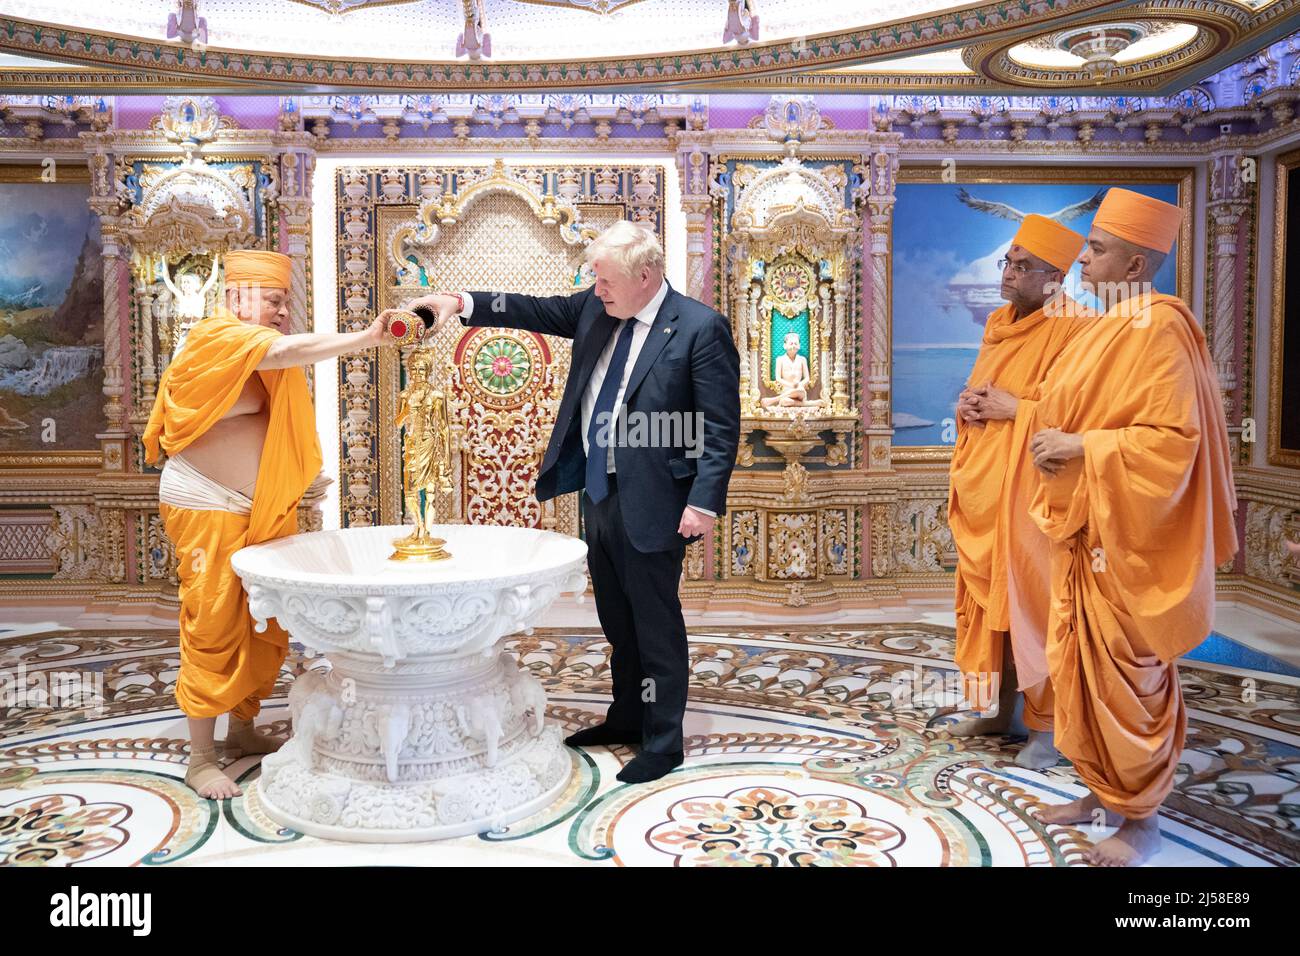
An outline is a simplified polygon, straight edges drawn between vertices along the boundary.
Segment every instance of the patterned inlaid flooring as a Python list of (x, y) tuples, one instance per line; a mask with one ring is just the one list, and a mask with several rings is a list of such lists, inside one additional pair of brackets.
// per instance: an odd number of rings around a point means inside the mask
[[(267, 818), (258, 797), (256, 759), (244, 757), (230, 765), (245, 795), (222, 803), (200, 799), (182, 784), (188, 743), (172, 694), (179, 661), (175, 635), (160, 631), (0, 632), (0, 865), (442, 864), (640, 866), (851, 865), (1077, 866), (1090, 841), (1111, 831), (1040, 825), (1029, 811), (1037, 802), (1062, 802), (1083, 792), (1068, 762), (1042, 773), (1014, 766), (1021, 737), (957, 739), (945, 732), (954, 711), (935, 695), (952, 683), (952, 630), (935, 624), (893, 624), (850, 629), (694, 630), (685, 766), (651, 785), (623, 786), (614, 776), (634, 752), (624, 747), (571, 752), (575, 770), (569, 788), (551, 807), (500, 832), (433, 843), (373, 845), (330, 842), (282, 829)], [(1291, 866), (1300, 861), (1300, 678), (1202, 661), (1179, 665), (1191, 723), (1174, 790), (1160, 818), (1165, 845), (1155, 864), (1183, 866)], [(547, 688), (550, 718), (567, 731), (597, 722), (609, 699), (608, 647), (599, 633), (577, 629), (541, 629), (507, 644)], [(287, 684), (308, 663), (293, 654), (259, 722), (287, 731)], [(70, 680), (94, 689), (101, 702), (83, 710), (47, 707), (30, 689), (44, 687), (66, 704)], [(29, 692), (14, 696), (19, 675)]]

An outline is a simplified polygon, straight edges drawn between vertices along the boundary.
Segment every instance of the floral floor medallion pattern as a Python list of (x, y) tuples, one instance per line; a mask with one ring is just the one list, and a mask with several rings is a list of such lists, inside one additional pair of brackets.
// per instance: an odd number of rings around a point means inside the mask
[[(1030, 811), (1036, 804), (1068, 801), (1083, 792), (1068, 762), (1039, 773), (1013, 765), (1023, 737), (960, 739), (946, 733), (955, 709), (924, 690), (930, 676), (952, 676), (952, 629), (923, 623), (854, 628), (779, 630), (692, 630), (692, 677), (683, 766), (657, 782), (627, 787), (614, 778), (635, 751), (624, 746), (571, 752), (575, 771), (567, 790), (547, 809), (500, 831), (436, 843), (373, 845), (328, 842), (281, 828), (266, 816), (257, 790), (257, 759), (243, 757), (228, 766), (245, 791), (241, 797), (219, 802), (200, 799), (182, 784), (189, 745), (173, 693), (179, 655), (174, 633), (126, 630), (0, 634), (0, 675), (10, 675), (9, 696), (0, 697), (0, 865), (414, 865), (447, 863), (636, 866), (1077, 866), (1091, 841), (1111, 831), (1041, 825)], [(1164, 841), (1157, 865), (1292, 866), (1300, 862), (1300, 679), (1187, 661), (1179, 666), (1191, 723), (1175, 786), (1160, 819)], [(568, 732), (600, 721), (609, 695), (609, 648), (598, 631), (540, 629), (507, 645), (547, 688), (550, 718)], [(101, 691), (94, 706), (53, 708), (14, 694), (13, 674), (50, 689), (70, 673)], [(258, 722), (288, 732), (287, 688), (309, 662), (293, 654)]]

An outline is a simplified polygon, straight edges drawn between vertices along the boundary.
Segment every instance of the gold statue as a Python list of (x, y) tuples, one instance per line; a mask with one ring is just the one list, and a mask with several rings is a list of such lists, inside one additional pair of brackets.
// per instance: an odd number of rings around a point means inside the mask
[(403, 442), (403, 493), (407, 511), (415, 517), (415, 531), (408, 537), (393, 542), (397, 550), (390, 560), (433, 561), (452, 556), (444, 549), (445, 541), (432, 536), (429, 529), (434, 522), (437, 491), (452, 491), (450, 426), (445, 394), (430, 381), (433, 359), (429, 349), (416, 348), (407, 361), (408, 385), (399, 395), (394, 426), (405, 427)]

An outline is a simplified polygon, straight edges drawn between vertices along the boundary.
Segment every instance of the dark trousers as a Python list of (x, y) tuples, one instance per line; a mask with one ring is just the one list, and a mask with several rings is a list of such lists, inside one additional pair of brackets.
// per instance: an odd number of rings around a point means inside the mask
[(647, 553), (638, 551), (628, 540), (620, 510), (617, 482), (612, 483), (610, 494), (598, 504), (582, 494), (589, 564), (599, 622), (612, 649), (613, 702), (607, 711), (606, 722), (612, 728), (640, 733), (644, 752), (674, 754), (683, 750), (682, 724), (686, 707), (689, 664), (686, 629), (677, 592), (687, 543), (671, 550)]

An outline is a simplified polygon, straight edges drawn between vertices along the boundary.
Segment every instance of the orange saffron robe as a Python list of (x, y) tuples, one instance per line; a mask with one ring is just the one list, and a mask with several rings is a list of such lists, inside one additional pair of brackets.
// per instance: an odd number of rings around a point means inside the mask
[(1084, 453), (1055, 477), (1039, 477), (1031, 508), (1032, 517), (1051, 541), (1052, 613), (1046, 652), (1056, 696), (1056, 744), (1105, 807), (1133, 820), (1153, 816), (1172, 788), (1186, 729), (1186, 714), (1174, 660), (1206, 639), (1213, 622), (1216, 568), (1236, 552), (1235, 501), (1226, 424), (1216, 376), (1201, 327), (1184, 302), (1170, 295), (1154, 294), (1121, 302), (1079, 336), (1049, 373), (1037, 411), (1041, 424), (1083, 435)]
[(297, 533), (297, 504), (323, 464), (313, 408), (303, 368), (255, 371), (280, 332), (242, 321), (222, 308), (192, 327), (182, 350), (164, 372), (143, 440), (148, 463), (157, 462), (160, 449), (171, 456), (180, 453), (231, 409), (251, 375), (258, 374), (269, 395), (269, 421), (249, 516), (218, 510), (192, 510), (160, 504), (165, 530), (175, 547), (179, 566), (181, 666), (176, 689), (177, 704), (189, 717), (206, 718), (229, 712), (244, 720), (257, 715), (261, 700), (270, 694), (287, 652), (288, 634), (273, 620), (262, 633), (255, 633), (242, 584), (230, 565), (230, 558), (240, 548)]
[(997, 701), (1006, 641), (1010, 633), (1018, 683), (1025, 694), (1024, 720), (1032, 730), (1052, 728), (1052, 698), (1045, 653), (1049, 600), (1048, 541), (1028, 517), (1029, 492), (1033, 490), (1032, 460), (1027, 452), (1037, 391), (1049, 368), (1065, 347), (1095, 316), (1069, 297), (1050, 301), (1047, 307), (1015, 320), (1015, 307), (1008, 303), (989, 314), (979, 354), (966, 384), (973, 388), (991, 382), (1020, 400), (1015, 420), (993, 420), (980, 427), (958, 420), (957, 440), (951, 461), (948, 519), (959, 558), (956, 574), (956, 661), (963, 674), (967, 696), (978, 711), (988, 710)]

